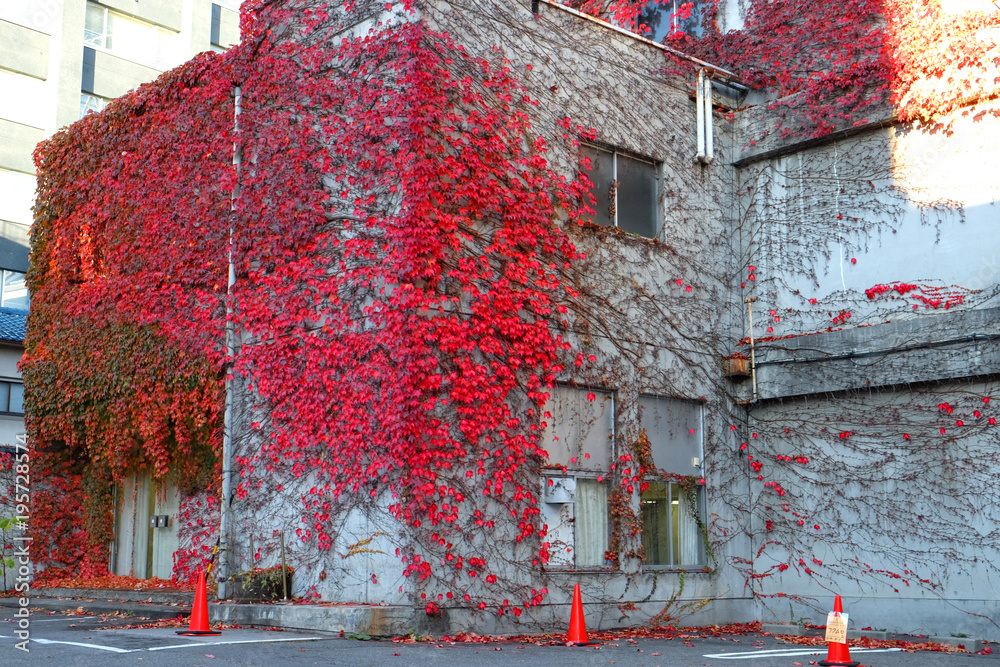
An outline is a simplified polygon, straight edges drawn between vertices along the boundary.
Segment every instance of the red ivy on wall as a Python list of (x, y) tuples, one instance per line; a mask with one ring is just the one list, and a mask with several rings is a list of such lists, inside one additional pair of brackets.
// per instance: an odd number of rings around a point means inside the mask
[[(87, 474), (108, 465), (118, 477), (143, 468), (161, 480), (217, 453), (222, 376), (233, 373), (263, 419), (249, 419), (255, 445), (240, 450), (240, 499), (254, 499), (265, 473), (271, 489), (287, 487), (305, 504), (299, 538), (324, 550), (332, 546), (330, 506), (384, 500), (416, 538), (402, 558), (406, 575), (436, 576), (443, 593), (470, 589), (459, 577), (485, 582), (479, 597), (503, 611), (538, 603), (540, 595), (508, 590), (465, 534), (494, 534), (494, 522), (477, 518), (509, 511), (518, 529), (496, 537), (531, 545), (535, 565), (548, 559), (535, 493), (540, 410), (570, 348), (555, 331), (576, 291), (562, 276), (579, 256), (558, 221), (574, 222), (586, 183), (568, 181), (548, 168), (545, 143), (527, 122), (532, 104), (510, 70), (469, 56), (448, 37), (409, 23), (332, 46), (323, 31), (338, 25), (339, 12), (300, 13), (265, 5), (244, 12), (244, 44), (223, 56), (204, 55), (115, 101), (102, 114), (87, 117), (39, 147), (40, 193), (29, 280), (35, 298), (24, 364), (32, 438), (49, 450), (49, 484), (56, 486), (61, 461)], [(222, 352), (229, 228), (238, 277), (231, 316), (242, 346), (231, 361)], [(180, 551), (178, 578), (205, 559), (208, 530), (190, 516), (183, 516), (197, 543)], [(245, 91), (239, 133), (233, 133), (233, 81)], [(234, 141), (243, 158), (240, 180), (230, 163)]]
[[(667, 42), (680, 50), (732, 70), (743, 83), (769, 92), (769, 112), (784, 117), (779, 129), (785, 136), (818, 137), (842, 128), (876, 122), (894, 113), (900, 120), (935, 121), (967, 104), (996, 99), (1000, 94), (1000, 14), (994, 11), (947, 11), (939, 0), (850, 0), (834, 3), (803, 3), (790, 0), (754, 0), (746, 4), (744, 21), (738, 29), (720, 25), (720, 14), (729, 10), (718, 1), (694, 7), (705, 29), (699, 37), (672, 32)], [(568, 4), (643, 34), (645, 27), (637, 22), (647, 2), (616, 0), (610, 3), (572, 2)]]

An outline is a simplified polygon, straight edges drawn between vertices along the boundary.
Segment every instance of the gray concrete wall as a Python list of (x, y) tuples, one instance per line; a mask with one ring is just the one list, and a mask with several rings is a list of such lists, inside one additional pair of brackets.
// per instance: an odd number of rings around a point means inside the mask
[[(795, 335), (935, 315), (946, 310), (992, 307), (996, 305), (1000, 258), (991, 244), (980, 242), (992, 233), (1000, 187), (991, 175), (1000, 167), (1000, 150), (990, 138), (1000, 129), (997, 119), (959, 118), (949, 138), (907, 125), (876, 130), (826, 145), (750, 164), (741, 169), (742, 231), (748, 242), (747, 266), (756, 266), (754, 282), (744, 277), (747, 295), (756, 296), (757, 337)], [(873, 293), (865, 291), (903, 284), (913, 287)]]
[[(834, 593), (842, 594), (853, 625), (929, 635), (963, 633), (973, 637), (995, 638), (997, 615), (995, 590), (985, 583), (996, 578), (998, 524), (995, 472), (996, 427), (987, 422), (997, 411), (980, 398), (996, 394), (997, 383), (965, 381), (805, 396), (757, 404), (750, 409), (749, 427), (757, 434), (748, 451), (765, 461), (764, 480), (778, 480), (787, 493), (780, 498), (760, 483), (755, 484), (755, 569), (769, 574), (768, 590), (783, 592), (781, 599), (762, 599), (759, 613), (762, 620), (789, 620), (799, 616), (821, 624)], [(811, 460), (805, 465), (774, 463), (774, 455), (804, 456)], [(805, 526), (797, 526), (796, 518), (804, 517)], [(954, 412), (937, 407), (945, 402)]]
[[(955, 115), (950, 135), (900, 123), (848, 132), (819, 141), (767, 138), (739, 159), (740, 234), (744, 245), (742, 294), (753, 299), (756, 395), (752, 378), (734, 381), (733, 393), (748, 411), (740, 427), (742, 467), (734, 461), (732, 479), (750, 479), (755, 559), (750, 570), (764, 577), (761, 592), (781, 591), (782, 598), (759, 597), (761, 620), (807, 619), (821, 624), (833, 593), (842, 594), (853, 625), (929, 634), (997, 637), (996, 597), (987, 582), (996, 578), (995, 452), (998, 440), (991, 400), (997, 389), (997, 299), (1000, 269), (991, 238), (1000, 192), (995, 177), (1000, 154), (992, 138), (1000, 128), (995, 119), (970, 107)], [(739, 144), (760, 138), (759, 108), (747, 110)], [(744, 313), (739, 350), (748, 353), (749, 320)]]

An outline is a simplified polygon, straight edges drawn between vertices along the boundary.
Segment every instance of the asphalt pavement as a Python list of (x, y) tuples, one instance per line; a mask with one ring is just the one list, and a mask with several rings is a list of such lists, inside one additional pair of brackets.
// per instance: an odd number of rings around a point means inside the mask
[[(591, 647), (544, 646), (496, 641), (477, 643), (430, 641), (398, 643), (387, 640), (364, 641), (328, 635), (253, 628), (224, 629), (220, 636), (194, 637), (179, 636), (173, 628), (145, 627), (158, 625), (143, 618), (68, 614), (64, 612), (35, 610), (30, 619), (28, 652), (18, 649), (16, 609), (2, 608), (0, 612), (0, 665), (75, 666), (113, 667), (117, 665), (194, 666), (244, 665), (273, 667), (279, 665), (409, 666), (462, 667), (478, 666), (517, 667), (623, 666), (634, 667), (791, 667), (814, 664), (826, 657), (825, 647), (796, 646), (763, 634), (726, 637), (658, 639), (618, 639)], [(851, 649), (851, 659), (870, 667), (1000, 667), (1000, 652), (990, 655)]]

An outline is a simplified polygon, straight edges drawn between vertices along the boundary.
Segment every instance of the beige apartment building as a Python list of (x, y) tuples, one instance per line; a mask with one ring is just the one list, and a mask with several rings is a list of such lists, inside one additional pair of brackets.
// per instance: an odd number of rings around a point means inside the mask
[(37, 143), (89, 112), (100, 110), (113, 98), (206, 50), (223, 50), (239, 40), (239, 0), (0, 0), (0, 451), (11, 451), (18, 435), (24, 434), (23, 387), (17, 365), (22, 355), (26, 319), (30, 301), (24, 278), (28, 268), (28, 237), (35, 191), (35, 172), (32, 155)]

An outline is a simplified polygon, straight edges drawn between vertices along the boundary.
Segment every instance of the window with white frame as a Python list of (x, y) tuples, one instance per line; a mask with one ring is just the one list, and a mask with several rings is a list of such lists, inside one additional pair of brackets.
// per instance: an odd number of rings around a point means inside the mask
[(102, 111), (110, 101), (106, 98), (86, 92), (81, 92), (80, 113), (81, 118), (90, 113), (94, 113)]
[(659, 228), (659, 179), (660, 165), (652, 160), (637, 157), (615, 150), (583, 143), (580, 154), (590, 160), (590, 168), (587, 174), (593, 185), (591, 192), (595, 200), (593, 205), (594, 213), (589, 220), (597, 225), (617, 227), (627, 232), (648, 238), (656, 238)]
[(0, 307), (10, 308), (24, 310), (28, 310), (30, 305), (30, 297), (27, 286), (24, 273), (7, 270), (2, 270), (2, 282), (0, 282)]
[(550, 567), (573, 569), (605, 567), (610, 538), (608, 503), (611, 484), (609, 471), (613, 445), (614, 398), (612, 393), (558, 386), (552, 389), (545, 409), (547, 426), (542, 435), (542, 446), (549, 455), (542, 483), (541, 509), (543, 522), (549, 525), (547, 540), (550, 544)]
[(647, 488), (641, 495), (642, 542), (645, 566), (684, 567), (702, 567), (707, 564), (703, 531), (704, 521), (704, 488), (701, 483), (702, 431), (702, 405), (698, 402), (655, 396), (640, 396), (640, 424), (647, 434), (656, 473), (646, 475)]
[(86, 7), (84, 41), (85, 46), (104, 50), (123, 58), (159, 69), (166, 69), (179, 63), (184, 59), (180, 49), (179, 34), (137, 20), (110, 10), (93, 2), (88, 2)]

